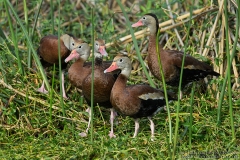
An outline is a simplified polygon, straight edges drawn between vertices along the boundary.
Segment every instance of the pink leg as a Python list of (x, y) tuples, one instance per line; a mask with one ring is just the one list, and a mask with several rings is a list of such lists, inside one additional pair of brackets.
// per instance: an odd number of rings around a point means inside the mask
[(113, 124), (116, 114), (116, 113), (113, 108), (110, 109), (111, 113), (110, 118), (111, 130), (109, 134), (110, 139), (111, 138), (115, 138), (117, 136), (114, 135), (113, 128)]
[(81, 137), (86, 137), (89, 129), (90, 128), (91, 116), (92, 115), (91, 110), (92, 109), (88, 108), (89, 118), (88, 125), (86, 131), (79, 134)]
[(138, 119), (135, 119), (135, 130), (133, 138), (135, 138), (137, 136), (139, 129), (139, 124), (138, 120), (140, 119), (136, 118)]
[(68, 97), (66, 95), (64, 84), (64, 71), (62, 71), (62, 94), (63, 98), (67, 99)]
[(148, 117), (148, 118), (150, 122), (151, 134), (151, 138), (153, 141), (154, 137), (154, 123), (151, 118), (152, 117)]
[(38, 89), (36, 90), (41, 93), (47, 94), (49, 92), (45, 89), (44, 85), (44, 81), (43, 80), (41, 87)]
[(90, 108), (89, 106), (86, 110), (86, 112), (90, 113)]

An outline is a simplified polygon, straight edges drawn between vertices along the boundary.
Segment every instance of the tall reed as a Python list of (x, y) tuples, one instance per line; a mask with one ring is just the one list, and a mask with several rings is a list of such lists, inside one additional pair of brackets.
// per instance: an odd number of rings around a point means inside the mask
[[(186, 38), (187, 36), (184, 46), (184, 52), (182, 62), (180, 76), (180, 78), (178, 90), (178, 99), (176, 113), (176, 119), (175, 132), (174, 136), (173, 151), (173, 156), (172, 158), (174, 159), (178, 157), (175, 157), (176, 155), (177, 144), (178, 140), (179, 126), (179, 118), (180, 102), (180, 93), (182, 89), (182, 79), (183, 71), (185, 60), (186, 55), (187, 47), (189, 36), (190, 29), (191, 25), (191, 21), (189, 21), (187, 25), (187, 29)], [(191, 5), (190, 10), (190, 19), (191, 19), (193, 14), (192, 13), (193, 9)]]
[(91, 141), (93, 144), (93, 115), (94, 99), (94, 64), (95, 66), (94, 61), (95, 60), (94, 53), (95, 53), (94, 48), (94, 39), (95, 41), (94, 34), (94, 29), (95, 31), (94, 26), (95, 25), (94, 22), (95, 22), (94, 19), (94, 7), (92, 7), (91, 10), (91, 26), (92, 24), (91, 32), (91, 36), (92, 52), (92, 75), (91, 90), (91, 112), (89, 116), (91, 117)]
[[(31, 30), (30, 37), (30, 38), (32, 42), (33, 38), (36, 27), (38, 20), (39, 14), (42, 6), (43, 0), (40, 0), (39, 6), (37, 10), (36, 14), (34, 18), (34, 22), (33, 26)], [(28, 68), (31, 68), (32, 66), (32, 55), (30, 49), (28, 49), (29, 51), (28, 58), (27, 62), (28, 60)]]
[[(59, 67), (59, 77), (60, 83), (59, 81), (60, 85), (60, 105), (62, 109), (62, 113), (64, 118), (66, 114), (65, 113), (65, 107), (63, 101), (63, 90), (62, 81), (63, 83), (62, 74), (62, 68), (61, 61), (62, 63), (61, 57), (61, 52), (60, 54), (61, 47), (60, 41), (61, 31), (60, 33), (61, 28), (60, 30), (61, 24), (61, 0), (56, 1), (58, 2), (58, 25), (57, 23), (58, 27), (58, 51)], [(64, 128), (65, 126), (65, 119), (63, 120), (64, 122)], [(54, 19), (51, 20), (54, 21)]]
[[(29, 36), (31, 37), (29, 30), (28, 13), (27, 1), (25, 0), (23, 0), (24, 12), (24, 17), (26, 30)], [(30, 69), (32, 64), (32, 59), (31, 50), (28, 46), (28, 44), (26, 44), (26, 45), (28, 49), (27, 48), (28, 52), (28, 55), (27, 64)], [(31, 40), (33, 39), (31, 38), (30, 38)]]
[(166, 86), (165, 78), (163, 72), (162, 64), (161, 61), (161, 57), (159, 47), (159, 40), (160, 30), (158, 30), (157, 35), (156, 42), (155, 46), (156, 44), (156, 51), (158, 58), (159, 69), (161, 74), (162, 81), (164, 92), (164, 96), (165, 98), (167, 111), (168, 115), (169, 131), (169, 136), (168, 140), (169, 139), (168, 143), (169, 147), (168, 146), (169, 152), (168, 151), (170, 159), (172, 159), (171, 144), (172, 146), (172, 126), (171, 115), (169, 105), (168, 96)]
[[(232, 64), (230, 59), (230, 55), (229, 40), (229, 32), (228, 19), (229, 19), (228, 15), (227, 0), (225, 0), (224, 3), (224, 8), (225, 20), (226, 26), (225, 24), (226, 34), (226, 45), (227, 61), (227, 72), (228, 94), (229, 108), (230, 120), (232, 136), (232, 140), (235, 140), (235, 132), (233, 116), (233, 110), (232, 97), (231, 80), (231, 64)], [(238, 30), (237, 28), (236, 30)]]
[[(54, 25), (54, 9), (53, 0), (50, 0), (50, 8), (51, 22), (51, 29), (53, 36), (55, 34)], [(60, 20), (60, 19), (59, 18), (59, 20)]]
[[(226, 85), (228, 81), (228, 95), (229, 107), (230, 119), (232, 136), (232, 140), (234, 141), (236, 137), (235, 132), (233, 116), (233, 111), (231, 87), (231, 78), (229, 81), (229, 79), (231, 75), (231, 66), (233, 59), (234, 58), (236, 54), (236, 50), (238, 39), (239, 34), (240, 20), (240, 13), (239, 9), (236, 9), (236, 23), (235, 38), (233, 46), (231, 56), (230, 53), (229, 46), (228, 42), (229, 44), (228, 36), (229, 38), (228, 29), (228, 19), (227, 3), (225, 0), (224, 9), (225, 13), (226, 29), (226, 43), (227, 61), (227, 72), (225, 73), (224, 80), (222, 86), (220, 95), (218, 103), (217, 121), (217, 125), (220, 125), (221, 123), (221, 119), (222, 103), (224, 98), (226, 86)], [(240, 4), (240, 2), (239, 0), (237, 2), (239, 7)]]

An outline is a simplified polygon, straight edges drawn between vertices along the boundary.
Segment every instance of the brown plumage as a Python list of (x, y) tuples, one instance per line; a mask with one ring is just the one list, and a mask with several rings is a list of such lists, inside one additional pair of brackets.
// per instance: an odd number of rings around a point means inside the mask
[[(150, 87), (149, 85), (141, 84), (127, 86), (127, 80), (130, 75), (132, 67), (130, 59), (126, 56), (122, 55), (115, 57), (112, 64), (109, 68), (104, 71), (105, 73), (113, 71), (117, 69), (121, 69), (121, 72), (116, 81), (112, 89), (110, 99), (112, 105), (115, 110), (124, 115), (129, 116), (135, 119), (135, 128), (134, 137), (136, 137), (138, 132), (139, 126), (138, 119), (143, 117), (147, 117), (150, 121), (151, 125), (150, 124), (151, 129), (152, 137), (154, 137), (154, 124), (150, 117), (157, 113), (160, 109), (164, 107), (166, 103), (165, 104), (164, 91)], [(168, 93), (169, 100), (174, 100), (174, 96), (172, 94)]]
[[(75, 47), (71, 53), (65, 60), (66, 63), (72, 60), (75, 60), (75, 62), (69, 67), (68, 72), (68, 77), (70, 82), (72, 86), (79, 88), (77, 89), (82, 89), (82, 83), (85, 78), (92, 73), (92, 62), (85, 62), (88, 58), (90, 56), (84, 58), (84, 59), (79, 56), (83, 49), (79, 48), (79, 46), (84, 42), (75, 40)], [(104, 61), (103, 60), (102, 65), (104, 69), (108, 68), (111, 65), (112, 61)], [(95, 47), (95, 50), (99, 50), (97, 49), (99, 48)], [(98, 52), (100, 51), (96, 51)]]
[[(107, 52), (105, 50), (105, 44), (103, 40), (99, 39), (95, 41), (95, 50), (94, 57), (95, 55), (94, 74), (94, 105), (100, 104), (98, 105), (111, 109), (111, 114), (110, 118), (111, 126), (112, 124), (116, 113), (110, 108), (112, 108), (110, 101), (110, 95), (112, 87), (115, 81), (115, 75), (111, 74), (112, 73), (106, 74), (104, 74), (103, 70), (110, 66), (109, 62), (104, 63), (102, 60), (102, 56), (107, 56)], [(82, 93), (89, 106), (90, 106), (91, 102), (91, 92), (92, 74), (91, 63), (86, 63), (83, 65), (84, 73), (80, 73), (80, 71), (77, 66), (74, 67), (75, 73), (68, 72), (70, 73), (69, 78), (75, 81), (78, 81), (78, 83), (72, 83), (77, 87), (78, 87), (82, 89)], [(85, 133), (81, 133), (81, 136), (86, 136), (87, 133), (90, 126), (90, 122), (91, 116), (90, 108), (88, 108), (89, 115), (89, 119), (88, 126)], [(109, 136), (114, 138), (114, 136), (113, 132), (110, 132)], [(74, 80), (73, 77), (77, 79)], [(78, 74), (79, 76), (76, 75)], [(85, 77), (80, 77), (83, 76)]]
[[(161, 53), (156, 53), (156, 35), (159, 28), (158, 24), (158, 20), (156, 16), (156, 15), (150, 13), (145, 15), (136, 23), (131, 26), (134, 27), (143, 26), (143, 25), (148, 27), (150, 31), (148, 48), (148, 52), (147, 59), (149, 68), (151, 72), (154, 76), (160, 80), (162, 79), (159, 67), (158, 60), (158, 54), (160, 54), (160, 57), (162, 65), (164, 76), (166, 83), (173, 86), (177, 86), (179, 85), (181, 68), (183, 57), (183, 52), (174, 50), (164, 50), (159, 44), (159, 52)], [(182, 83), (182, 87), (183, 87), (190, 82), (199, 80), (207, 76), (208, 75), (219, 76), (219, 73), (213, 71), (212, 67), (205, 63), (198, 60), (191, 56), (187, 54), (186, 54), (184, 66), (183, 71)]]
[[(53, 35), (49, 35), (44, 37), (43, 37), (40, 42), (40, 45), (37, 51), (39, 55), (40, 59), (41, 62), (44, 68), (51, 66), (53, 66), (53, 64), (56, 64), (57, 67), (59, 63), (58, 52), (58, 37)], [(63, 95), (64, 98), (67, 98), (64, 87), (64, 69), (65, 69), (67, 65), (64, 63), (64, 59), (69, 55), (71, 51), (74, 46), (74, 38), (67, 34), (65, 34), (60, 37), (60, 55), (62, 63), (62, 71), (63, 69), (62, 76)], [(37, 90), (40, 92), (44, 93), (48, 93), (44, 86), (44, 80), (42, 84), (42, 86)]]

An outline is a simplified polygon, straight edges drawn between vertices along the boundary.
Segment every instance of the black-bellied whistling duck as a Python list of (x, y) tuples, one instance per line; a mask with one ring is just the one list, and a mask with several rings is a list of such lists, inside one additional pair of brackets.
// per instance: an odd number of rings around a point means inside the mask
[[(157, 113), (160, 109), (164, 107), (166, 103), (165, 100), (163, 91), (153, 88), (148, 85), (143, 84), (133, 85), (127, 86), (127, 81), (132, 69), (132, 65), (130, 59), (125, 55), (119, 55), (114, 58), (112, 65), (104, 71), (104, 73), (111, 72), (117, 69), (122, 70), (116, 81), (112, 89), (110, 99), (112, 105), (115, 110), (120, 113), (124, 115), (129, 116), (135, 119), (135, 130), (133, 138), (137, 136), (139, 128), (139, 118), (148, 117), (150, 123), (151, 133), (151, 137), (154, 137), (154, 124), (151, 118), (153, 115)], [(168, 95), (168, 100), (174, 100), (173, 96)]]
[[(162, 79), (159, 67), (158, 60), (158, 54), (160, 54), (160, 57), (164, 76), (166, 83), (172, 86), (177, 86), (179, 85), (180, 77), (180, 73), (182, 64), (183, 56), (183, 52), (174, 50), (164, 50), (159, 44), (159, 53), (156, 53), (156, 37), (159, 27), (159, 25), (157, 17), (155, 14), (150, 13), (145, 15), (138, 21), (138, 22), (132, 25), (132, 27), (145, 26), (149, 28), (150, 33), (149, 37), (148, 52), (147, 58), (148, 64), (148, 66), (151, 72), (156, 78), (160, 80)], [(193, 81), (197, 81), (201, 79), (206, 77), (208, 75), (219, 76), (219, 73), (213, 71), (212, 67), (205, 63), (198, 60), (191, 56), (187, 54), (186, 54), (183, 71), (182, 82), (182, 87), (183, 87), (187, 84)]]
[[(112, 108), (110, 101), (110, 95), (112, 87), (116, 79), (113, 74), (104, 74), (104, 69), (107, 69), (106, 64), (103, 63), (102, 56), (107, 56), (107, 53), (105, 49), (105, 43), (103, 40), (97, 39), (99, 40), (95, 40), (94, 47), (95, 47), (95, 51), (94, 55), (95, 59), (94, 70), (94, 105), (100, 104), (98, 105), (106, 108), (110, 108), (111, 112), (110, 121), (112, 127), (113, 123), (116, 114)], [(92, 72), (90, 72), (82, 82), (82, 93), (89, 106), (90, 106), (91, 102), (91, 90), (92, 76)], [(88, 126), (86, 130), (87, 131), (82, 133), (79, 135), (83, 137), (86, 136), (90, 126), (90, 121), (92, 113), (91, 112), (90, 108), (88, 108), (89, 116)], [(115, 136), (112, 130), (111, 130), (109, 134), (110, 138), (115, 137)], [(107, 65), (110, 66), (110, 64)]]
[(76, 61), (72, 64), (68, 70), (68, 77), (71, 84), (76, 87), (80, 89), (82, 89), (82, 83), (85, 78), (91, 73), (91, 66), (90, 62), (89, 65), (85, 65), (85, 61), (89, 58), (90, 52), (90, 48), (88, 44), (86, 43), (82, 43), (82, 41), (79, 41), (75, 40), (75, 47), (72, 51), (71, 53), (65, 60), (66, 63), (71, 60), (76, 59)]
[[(49, 35), (44, 37), (43, 37), (40, 42), (40, 45), (37, 51), (40, 57), (40, 60), (44, 68), (51, 66), (54, 64), (58, 64), (59, 63), (58, 48), (58, 37), (53, 35)], [(67, 34), (65, 34), (60, 37), (60, 53), (62, 64), (62, 81), (63, 95), (61, 95), (65, 98), (67, 98), (65, 91), (64, 84), (64, 69), (66, 68), (67, 64), (64, 63), (64, 59), (69, 55), (71, 51), (74, 46), (74, 38)], [(38, 90), (39, 92), (44, 93), (48, 93), (44, 86), (44, 80), (41, 86)]]

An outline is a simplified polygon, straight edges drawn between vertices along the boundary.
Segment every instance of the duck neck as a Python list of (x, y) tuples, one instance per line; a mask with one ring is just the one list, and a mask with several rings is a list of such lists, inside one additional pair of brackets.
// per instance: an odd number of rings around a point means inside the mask
[(85, 61), (84, 60), (80, 58), (81, 59), (77, 59), (71, 66), (79, 66), (77, 67), (81, 66), (82, 67)]
[(156, 48), (156, 34), (151, 34), (150, 32), (149, 38), (148, 51), (148, 55), (147, 56), (148, 62), (151, 62), (152, 58), (155, 58)]
[(85, 61), (81, 59), (77, 59), (69, 68), (68, 70), (69, 76), (71, 74), (79, 71), (82, 70), (82, 69), (84, 65), (84, 63)]
[(155, 25), (153, 25), (149, 27), (150, 32), (149, 36), (149, 40), (148, 53), (148, 60), (151, 61), (156, 58), (156, 46), (158, 45), (159, 48), (158, 49), (159, 51), (163, 49), (162, 48), (160, 44), (159, 46), (157, 41), (156, 43), (157, 37), (157, 35), (159, 27), (158, 28), (158, 23)]
[(119, 90), (117, 91), (122, 90), (126, 87), (126, 86), (128, 78), (124, 75), (122, 74), (120, 74), (115, 82), (113, 87), (112, 90), (114, 91), (115, 90)]

